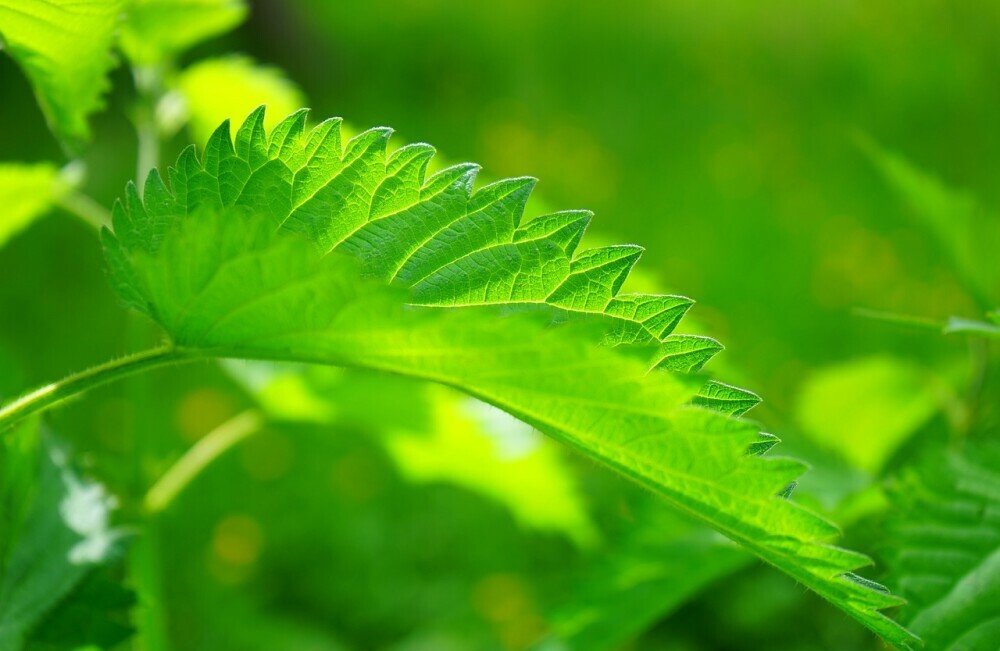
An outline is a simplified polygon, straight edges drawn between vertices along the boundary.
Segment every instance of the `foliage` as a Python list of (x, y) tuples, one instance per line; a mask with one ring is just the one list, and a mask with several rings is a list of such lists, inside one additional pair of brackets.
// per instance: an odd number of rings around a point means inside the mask
[(0, 201), (5, 207), (4, 219), (0, 223), (0, 246), (4, 245), (7, 240), (26, 227), (35, 219), (45, 214), (52, 206), (55, 199), (60, 193), (57, 172), (54, 166), (47, 164), (28, 165), (5, 163), (0, 165)]
[(78, 149), (89, 136), (87, 117), (101, 107), (101, 98), (107, 87), (106, 75), (114, 62), (110, 52), (112, 41), (124, 3), (120, 1), (34, 0), (4, 0), (0, 5), (0, 32), (6, 49), (22, 67), (34, 86), (39, 102), (52, 128), (71, 149)]
[[(0, 1), (3, 158), (0, 182), (0, 478), (0, 649), (192, 651), (292, 648), (422, 650), (782, 649), (916, 648), (994, 649), (996, 636), (996, 444), (1000, 426), (995, 193), (988, 182), (995, 93), (976, 61), (989, 47), (994, 8), (802, 6), (784, 1), (769, 9), (721, 0), (718, 7), (576, 4), (570, 21), (562, 7), (512, 0), (510, 5), (255, 3), (253, 15), (242, 0)], [(364, 123), (391, 122), (506, 174), (539, 171), (552, 205), (533, 195), (534, 178), (483, 179), (476, 164), (449, 165), (427, 144), (389, 148), (390, 129), (355, 130), (337, 120), (310, 123), (302, 85), (322, 114), (344, 111)], [(879, 557), (874, 581), (854, 574), (869, 558), (832, 545), (843, 529), (849, 545)], [(717, 378), (761, 388), (769, 434), (745, 415), (761, 398)], [(843, 115), (908, 155), (844, 134)], [(690, 317), (692, 300), (662, 291), (661, 274), (709, 304)], [(650, 246), (642, 270), (634, 268), (644, 249), (599, 231), (610, 227)], [(567, 202), (596, 206), (604, 217), (590, 230), (591, 211), (551, 209)], [(716, 359), (723, 346), (701, 332), (724, 333), (736, 353)], [(857, 141), (883, 179), (858, 162)], [(941, 179), (908, 159), (933, 162)]]
[[(154, 171), (141, 198), (133, 185), (114, 211), (115, 233), (104, 236), (112, 282), (124, 302), (158, 320), (180, 351), (220, 356), (325, 363), (392, 372), (453, 386), (505, 410), (660, 493), (678, 509), (703, 520), (816, 591), (894, 643), (907, 644), (908, 634), (874, 611), (898, 603), (869, 584), (844, 577), (867, 562), (864, 557), (827, 545), (836, 528), (780, 496), (804, 469), (797, 461), (746, 454), (759, 435), (755, 426), (682, 405), (689, 402), (738, 416), (758, 401), (752, 394), (715, 382), (681, 382), (672, 375), (580, 345), (581, 335), (559, 328), (535, 332), (533, 320), (474, 307), (552, 306), (561, 310), (547, 320), (581, 314), (606, 320), (604, 341), (619, 346), (655, 344), (650, 361), (654, 369), (667, 356), (671, 368), (699, 368), (706, 355), (671, 335), (679, 310), (691, 302), (672, 296), (618, 294), (641, 249), (634, 246), (613, 246), (574, 252), (591, 215), (576, 210), (557, 213), (518, 223), (534, 179), (508, 179), (471, 191), (476, 166), (452, 166), (425, 180), (424, 171), (434, 150), (424, 144), (405, 147), (385, 156), (389, 130), (374, 128), (341, 145), (338, 120), (325, 121), (306, 134), (304, 112), (294, 113), (265, 135), (262, 109), (249, 116), (231, 142), (228, 122), (215, 132), (201, 161), (190, 148), (181, 154), (171, 176), (172, 193)], [(403, 285), (412, 293), (407, 302), (379, 290), (373, 280)], [(337, 253), (345, 252), (360, 262), (360, 278), (353, 275)], [(459, 308), (452, 310), (404, 309), (423, 306)]]
[(257, 107), (256, 101), (262, 97), (267, 98), (273, 116), (267, 119), (264, 126), (269, 129), (274, 127), (279, 117), (293, 112), (306, 103), (301, 93), (294, 84), (287, 80), (280, 70), (256, 65), (246, 57), (231, 56), (223, 58), (203, 60), (188, 67), (179, 73), (176, 84), (177, 91), (183, 99), (184, 109), (189, 118), (190, 129), (199, 142), (206, 141), (221, 122), (230, 117), (240, 117), (248, 115)]
[(986, 445), (972, 444), (964, 452), (939, 451), (919, 466), (903, 474), (894, 490), (897, 511), (891, 521), (893, 540), (892, 556), (896, 582), (909, 602), (902, 616), (923, 637), (929, 648), (950, 649), (980, 649), (995, 643), (1000, 625), (1000, 609), (997, 591), (1000, 587), (1000, 480), (997, 474), (998, 449), (991, 443)]
[(128, 19), (124, 23), (120, 40), (120, 48), (132, 62), (140, 66), (159, 65), (174, 58), (188, 48), (206, 39), (227, 31), (241, 23), (245, 17), (247, 10), (242, 0), (134, 0), (129, 4)]
[[(4, 442), (1, 459), (4, 481), (1, 495), (5, 524), (3, 580), (0, 584), (0, 648), (7, 650), (76, 646), (86, 643), (112, 644), (128, 637), (128, 628), (110, 623), (100, 627), (101, 587), (87, 589), (85, 580), (94, 567), (107, 563), (116, 554), (121, 533), (109, 528), (109, 517), (113, 502), (101, 485), (80, 478), (69, 465), (67, 450), (50, 442), (40, 442), (36, 423), (29, 423)], [(67, 617), (63, 614), (52, 626), (45, 618), (57, 604), (63, 612), (72, 613), (73, 607), (92, 609), (87, 626), (63, 624)], [(65, 603), (68, 597), (80, 606)], [(120, 590), (112, 584), (110, 590)]]

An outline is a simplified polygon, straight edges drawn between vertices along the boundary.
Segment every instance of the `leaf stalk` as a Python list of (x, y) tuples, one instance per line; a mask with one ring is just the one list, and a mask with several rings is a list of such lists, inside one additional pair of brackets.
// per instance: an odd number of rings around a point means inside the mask
[(0, 435), (10, 429), (12, 425), (29, 416), (54, 406), (68, 399), (94, 388), (148, 369), (198, 359), (203, 357), (197, 353), (169, 345), (165, 345), (120, 358), (69, 376), (62, 380), (43, 386), (0, 408)]

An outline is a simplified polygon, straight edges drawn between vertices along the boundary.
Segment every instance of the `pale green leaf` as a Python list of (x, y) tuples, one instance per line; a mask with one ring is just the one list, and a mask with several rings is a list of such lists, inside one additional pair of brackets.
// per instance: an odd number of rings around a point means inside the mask
[(34, 220), (42, 216), (52, 208), (53, 204), (65, 190), (65, 185), (59, 181), (57, 169), (53, 165), (45, 163), (32, 164), (0, 163), (0, 247)]
[(509, 413), (658, 493), (676, 508), (703, 521), (814, 590), (899, 647), (906, 647), (915, 639), (877, 611), (899, 600), (849, 577), (869, 559), (831, 545), (837, 528), (783, 496), (806, 466), (796, 460), (746, 454), (761, 438), (754, 424), (734, 418), (760, 401), (752, 392), (651, 366), (687, 301), (670, 296), (620, 294), (620, 289), (642, 249), (631, 245), (576, 251), (590, 213), (570, 210), (522, 223), (521, 216), (534, 180), (522, 178), (499, 181), (474, 190), (475, 165), (455, 165), (425, 179), (433, 148), (419, 143), (388, 152), (389, 129), (373, 129), (342, 143), (339, 120), (329, 120), (306, 132), (304, 111), (291, 115), (266, 134), (263, 111), (255, 111), (231, 140), (228, 122), (214, 132), (201, 158), (189, 147), (171, 171), (169, 189), (156, 172), (147, 180), (143, 200), (132, 185), (114, 211), (114, 232), (104, 235), (111, 280), (125, 302), (158, 320), (176, 346), (192, 354), (321, 363), (385, 371), (451, 386)]
[(450, 389), (409, 380), (324, 367), (296, 367), (235, 361), (226, 368), (248, 388), (267, 413), (275, 419), (347, 425), (370, 431), (378, 437), (404, 477), (416, 483), (449, 482), (489, 498), (506, 507), (519, 523), (530, 529), (560, 532), (584, 547), (592, 544), (597, 536), (571, 472), (553, 442), (502, 411)]
[(166, 63), (190, 47), (212, 37), (226, 32), (240, 24), (248, 14), (244, 0), (131, 0), (126, 21), (122, 28), (120, 39), (120, 48), (133, 63), (141, 65), (156, 65)]
[(121, 0), (0, 0), (0, 36), (7, 51), (20, 65), (31, 82), (39, 102), (52, 130), (74, 151), (89, 138), (88, 116), (102, 106), (102, 94), (108, 89), (107, 73), (115, 63), (110, 51), (125, 3)]
[(834, 451), (851, 464), (870, 473), (878, 473), (896, 450), (940, 409), (942, 389), (927, 372), (912, 364), (892, 357), (876, 356), (861, 359), (825, 368), (815, 373), (803, 387), (796, 408), (797, 419), (804, 432), (824, 448)]
[(183, 104), (191, 132), (197, 141), (204, 142), (222, 121), (229, 119), (240, 122), (261, 104), (268, 106), (269, 113), (274, 119), (268, 117), (265, 122), (265, 128), (270, 129), (274, 127), (279, 116), (286, 115), (294, 111), (304, 104), (303, 93), (279, 69), (269, 66), (257, 65), (250, 57), (238, 56), (202, 60), (183, 70), (178, 76), (174, 85)]
[(994, 651), (1000, 636), (1000, 471), (1000, 448), (992, 443), (970, 445), (964, 452), (942, 451), (905, 475), (893, 492), (895, 510), (890, 525), (891, 566), (893, 582), (909, 602), (900, 617), (925, 639), (928, 649), (947, 651)]

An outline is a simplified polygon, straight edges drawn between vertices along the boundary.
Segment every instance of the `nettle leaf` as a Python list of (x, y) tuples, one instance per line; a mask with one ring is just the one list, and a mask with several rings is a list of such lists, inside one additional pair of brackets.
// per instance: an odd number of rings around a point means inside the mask
[(108, 86), (106, 77), (114, 62), (110, 52), (125, 0), (0, 0), (0, 33), (5, 49), (22, 68), (34, 87), (37, 98), (52, 130), (74, 151), (89, 138), (88, 116), (101, 107), (103, 94)]
[(55, 201), (65, 190), (65, 185), (59, 181), (58, 171), (55, 166), (46, 163), (34, 164), (0, 163), (0, 247), (6, 244), (8, 240), (51, 209)]
[(177, 347), (189, 354), (323, 363), (385, 371), (448, 385), (500, 408), (658, 493), (678, 510), (703, 521), (809, 587), (894, 644), (905, 648), (916, 638), (876, 611), (900, 601), (853, 578), (852, 571), (870, 562), (866, 557), (831, 545), (837, 527), (780, 495), (805, 469), (801, 461), (746, 453), (762, 440), (756, 425), (736, 418), (760, 400), (753, 393), (655, 366), (678, 349), (666, 340), (690, 301), (680, 297), (621, 293), (622, 284), (643, 250), (631, 244), (577, 251), (591, 213), (567, 210), (522, 223), (522, 212), (535, 181), (529, 178), (507, 179), (474, 189), (477, 165), (461, 164), (424, 176), (434, 148), (419, 143), (388, 152), (389, 129), (372, 129), (342, 143), (339, 120), (328, 120), (306, 132), (306, 111), (295, 112), (266, 134), (262, 108), (251, 115), (231, 140), (228, 122), (215, 131), (201, 157), (187, 148), (170, 172), (170, 188), (155, 171), (146, 182), (143, 200), (133, 185), (114, 209), (114, 233), (103, 233), (110, 277), (123, 301), (157, 320)]
[(133, 63), (141, 65), (156, 65), (168, 61), (197, 43), (230, 30), (238, 25), (246, 18), (247, 8), (243, 0), (131, 0), (126, 23), (121, 27), (120, 48)]
[(896, 513), (890, 522), (890, 564), (893, 582), (909, 602), (899, 616), (924, 638), (929, 649), (964, 650), (995, 649), (1000, 635), (1000, 471), (1000, 446), (993, 443), (970, 445), (964, 452), (942, 451), (904, 475), (893, 492)]

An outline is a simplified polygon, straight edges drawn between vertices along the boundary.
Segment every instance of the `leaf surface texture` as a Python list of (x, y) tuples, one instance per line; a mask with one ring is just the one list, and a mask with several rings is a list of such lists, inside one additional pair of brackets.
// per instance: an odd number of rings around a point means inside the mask
[(891, 642), (905, 648), (915, 638), (877, 611), (899, 601), (851, 573), (869, 559), (830, 544), (839, 532), (829, 522), (782, 496), (806, 466), (792, 459), (747, 453), (762, 440), (757, 426), (739, 417), (760, 401), (752, 392), (679, 371), (701, 367), (713, 346), (669, 338), (692, 301), (678, 296), (623, 294), (622, 287), (643, 249), (631, 244), (579, 250), (591, 214), (583, 210), (562, 211), (523, 222), (521, 218), (535, 179), (515, 177), (475, 188), (477, 166), (463, 163), (426, 176), (433, 148), (422, 143), (388, 151), (390, 129), (372, 129), (342, 143), (339, 120), (328, 120), (307, 131), (302, 110), (265, 132), (263, 110), (257, 110), (231, 138), (228, 122), (213, 133), (202, 156), (189, 147), (171, 171), (169, 187), (156, 172), (149, 176), (142, 201), (132, 185), (114, 211), (114, 231), (104, 237), (111, 280), (124, 302), (158, 320), (177, 346), (208, 355), (311, 362), (380, 370), (452, 386), (502, 409), (658, 493), (675, 508), (706, 523), (823, 596)]

